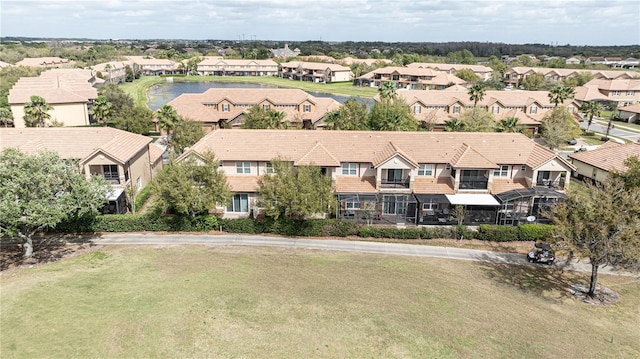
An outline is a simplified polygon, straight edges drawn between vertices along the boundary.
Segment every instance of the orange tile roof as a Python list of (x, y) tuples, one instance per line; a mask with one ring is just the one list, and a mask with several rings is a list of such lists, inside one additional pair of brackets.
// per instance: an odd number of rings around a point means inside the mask
[(582, 152), (573, 153), (568, 156), (575, 161), (579, 161), (606, 171), (617, 171), (621, 172), (626, 170), (627, 168), (624, 164), (625, 160), (630, 157), (636, 156), (640, 157), (640, 144), (634, 143), (625, 144), (602, 146), (598, 149)]
[(509, 180), (502, 179), (498, 179), (494, 178), (492, 184), (492, 193), (496, 194), (505, 192), (516, 189), (521, 189), (528, 188), (527, 182), (524, 178), (514, 179), (507, 179)]
[(152, 140), (148, 137), (108, 127), (50, 127), (48, 128), (16, 128), (0, 129), (0, 150), (7, 148), (15, 148), (28, 153), (35, 153), (41, 150), (47, 150), (57, 152), (62, 159), (76, 159), (82, 161), (99, 152), (108, 155), (117, 161), (123, 164), (132, 158), (141, 151), (147, 149)]
[(419, 165), (410, 157), (403, 151), (398, 147), (391, 142), (389, 142), (386, 146), (382, 148), (382, 151), (378, 152), (375, 156), (372, 162), (375, 167), (377, 167), (386, 162), (392, 158), (396, 156), (400, 156), (415, 167), (417, 168)]
[(443, 178), (430, 178), (416, 177), (413, 184), (413, 192), (417, 194), (429, 194), (433, 193), (446, 194), (454, 194), (454, 190), (452, 185), (449, 179)]
[(490, 168), (496, 169), (500, 167), (496, 164), (489, 160), (473, 148), (467, 144), (463, 143), (453, 158), (451, 159), (450, 164), (455, 168)]
[(375, 177), (337, 177), (335, 183), (335, 192), (340, 193), (376, 193)]
[(227, 176), (227, 181), (230, 187), (231, 191), (236, 192), (255, 192), (259, 189), (258, 182), (259, 176)]
[(29, 102), (31, 96), (35, 95), (43, 97), (48, 103), (53, 105), (61, 103), (85, 103), (98, 97), (97, 89), (92, 86), (93, 75), (90, 70), (76, 69), (53, 69), (43, 72), (37, 77), (22, 77), (16, 82), (9, 92), (8, 98), (9, 104), (23, 104)]

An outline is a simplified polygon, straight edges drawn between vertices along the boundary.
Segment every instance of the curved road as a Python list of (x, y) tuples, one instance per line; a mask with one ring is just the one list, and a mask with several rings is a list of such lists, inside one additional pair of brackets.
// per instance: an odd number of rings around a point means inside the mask
[[(228, 234), (220, 235), (198, 234), (114, 233), (109, 233), (93, 237), (88, 240), (95, 244), (106, 245), (191, 245), (272, 247), (298, 249), (337, 251), (423, 257), (432, 257), (461, 260), (482, 261), (508, 264), (543, 265), (541, 264), (529, 264), (524, 254), (503, 253), (490, 251), (423, 245), (327, 239), (311, 239), (307, 238)], [(563, 261), (559, 260), (553, 266), (564, 269), (585, 272), (591, 272), (591, 264), (584, 262), (573, 262), (568, 264)], [(600, 267), (599, 273), (608, 274), (633, 275), (628, 273), (614, 271), (609, 267)]]

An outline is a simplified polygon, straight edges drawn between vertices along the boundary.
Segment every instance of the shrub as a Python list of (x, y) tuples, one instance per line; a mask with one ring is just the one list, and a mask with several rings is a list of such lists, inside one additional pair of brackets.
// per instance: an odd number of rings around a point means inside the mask
[(135, 199), (135, 208), (136, 212), (139, 212), (140, 208), (142, 208), (151, 195), (152, 194), (151, 185), (148, 185), (142, 189), (137, 195)]
[(537, 224), (524, 224), (519, 226), (518, 227), (518, 234), (519, 240), (524, 241), (542, 241), (548, 239), (554, 227), (553, 225)]
[(361, 228), (367, 228), (365, 227), (360, 227), (357, 223), (352, 221), (330, 220), (324, 220), (324, 225), (322, 229), (322, 233), (327, 236), (346, 237), (352, 235), (358, 235)]
[(219, 224), (222, 230), (226, 232), (233, 233), (249, 233), (247, 234), (260, 233), (256, 231), (256, 227), (254, 224), (254, 220), (250, 218), (232, 219), (223, 219), (225, 218), (219, 220)]
[(519, 232), (518, 227), (512, 226), (490, 225), (480, 225), (477, 234), (476, 238), (481, 240), (498, 242), (517, 241)]

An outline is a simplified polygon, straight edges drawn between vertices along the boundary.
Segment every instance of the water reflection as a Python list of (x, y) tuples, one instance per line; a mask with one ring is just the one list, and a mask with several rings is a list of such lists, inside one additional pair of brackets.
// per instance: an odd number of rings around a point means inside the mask
[[(203, 82), (183, 82), (179, 83), (163, 83), (152, 86), (148, 91), (148, 104), (149, 108), (155, 111), (181, 94), (186, 93), (201, 93), (211, 88), (277, 88), (275, 87), (258, 84), (240, 83)], [(316, 97), (327, 97), (332, 98), (341, 103), (343, 103), (350, 97), (344, 96), (314, 92), (307, 92)], [(370, 105), (372, 99), (358, 99)]]

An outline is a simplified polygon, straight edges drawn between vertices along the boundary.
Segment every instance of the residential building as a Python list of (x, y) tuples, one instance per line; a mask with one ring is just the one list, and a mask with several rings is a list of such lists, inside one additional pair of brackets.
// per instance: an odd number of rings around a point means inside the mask
[(377, 69), (359, 77), (354, 80), (354, 85), (359, 86), (380, 87), (382, 83), (391, 82), (398, 88), (417, 90), (443, 90), (453, 85), (465, 85), (465, 81), (451, 74), (429, 68), (422, 68), (396, 67), (392, 66)]
[(279, 77), (295, 80), (318, 82), (319, 83), (346, 82), (353, 80), (353, 74), (350, 68), (341, 65), (324, 63), (304, 62), (293, 61), (280, 64)]
[(179, 63), (175, 61), (167, 59), (157, 59), (146, 56), (127, 56), (127, 59), (137, 65), (141, 74), (146, 75), (158, 75), (173, 74), (179, 71)]
[(198, 74), (204, 76), (210, 75), (217, 76), (278, 76), (278, 64), (272, 60), (236, 60), (217, 58), (215, 59), (205, 59), (198, 64)]
[(126, 69), (128, 65), (134, 72), (135, 65), (130, 61), (112, 61), (109, 62), (97, 64), (91, 67), (96, 77), (100, 77), (108, 83), (114, 83), (118, 84), (126, 82), (127, 76)]
[(625, 119), (628, 123), (635, 123), (640, 124), (640, 103), (636, 103), (628, 106), (619, 107), (618, 109), (620, 118)]
[(628, 106), (640, 102), (640, 77), (633, 79), (594, 79), (586, 83), (584, 86), (576, 88), (575, 99), (583, 102), (588, 101), (615, 102), (619, 107)]
[(77, 161), (81, 172), (90, 180), (92, 175), (101, 175), (112, 185), (112, 190), (109, 196), (109, 205), (105, 207), (105, 212), (112, 213), (122, 213), (126, 212), (124, 189), (127, 185), (132, 184), (135, 189), (139, 191), (151, 182), (155, 174), (162, 166), (162, 157), (163, 149), (152, 143), (151, 138), (108, 127), (84, 127), (72, 128), (53, 127), (49, 128), (30, 128), (0, 129), (0, 151), (9, 148), (16, 148), (25, 153), (32, 154), (45, 150), (55, 152), (63, 159)]
[(489, 67), (481, 65), (457, 64), (433, 63), (420, 63), (416, 62), (407, 65), (408, 68), (430, 68), (439, 71), (454, 75), (460, 70), (467, 69), (472, 71), (482, 80), (488, 80), (492, 77), (493, 69)]
[(575, 168), (574, 176), (580, 179), (587, 179), (599, 182), (604, 182), (609, 179), (611, 171), (622, 172), (628, 170), (624, 163), (627, 158), (635, 156), (640, 158), (640, 144), (636, 143), (619, 144), (613, 141), (608, 141), (597, 149), (569, 154), (569, 157)]
[(314, 97), (299, 89), (261, 88), (250, 89), (246, 88), (213, 88), (199, 94), (183, 94), (168, 103), (182, 117), (201, 122), (203, 127), (207, 132), (215, 129), (240, 127), (244, 122), (244, 115), (255, 105), (268, 109), (286, 113), (283, 120), (298, 128), (313, 129), (324, 126), (323, 120), (326, 114), (340, 107), (340, 103), (330, 98)]
[(566, 58), (565, 63), (568, 65), (578, 65), (582, 62), (581, 61), (579, 58), (573, 57), (571, 57), (567, 59)]
[(18, 66), (35, 67), (56, 68), (71, 68), (75, 67), (76, 62), (72, 60), (60, 58), (61, 57), (40, 57), (38, 58), (26, 58), (20, 61), (19, 61), (14, 65)]
[(272, 56), (272, 57), (285, 59), (291, 57), (295, 57), (299, 55), (301, 51), (297, 48), (293, 50), (289, 48), (288, 44), (284, 44), (284, 48), (272, 49), (270, 49)]
[(19, 79), (9, 91), (8, 100), (14, 119), (14, 126), (18, 128), (26, 127), (24, 119), (24, 104), (31, 101), (31, 96), (40, 96), (54, 108), (48, 112), (52, 120), (61, 123), (65, 126), (85, 126), (90, 124), (92, 120), (89, 110), (93, 102), (98, 96), (95, 84), (102, 82), (100, 79), (96, 79), (91, 70), (75, 69), (52, 69), (42, 73), (37, 77), (24, 77)]
[(362, 64), (366, 66), (374, 66), (378, 64), (381, 64), (388, 65), (392, 64), (392, 61), (388, 59), (375, 59), (373, 58), (361, 59), (350, 57), (346, 57), (335, 62), (342, 64), (346, 66), (350, 66), (354, 64)]
[[(518, 118), (520, 124), (526, 128), (529, 133), (536, 134), (542, 120), (547, 111), (553, 109), (555, 105), (550, 102), (549, 91), (486, 91), (484, 98), (476, 104), (494, 115), (496, 120), (514, 117)], [(406, 101), (415, 117), (427, 127), (432, 127), (436, 130), (443, 130), (447, 120), (458, 118), (465, 112), (473, 108), (474, 104), (466, 90), (459, 91), (448, 91), (397, 90), (397, 95)], [(579, 102), (569, 99), (563, 104), (573, 113), (577, 113)]]
[(586, 65), (596, 64), (600, 64), (616, 68), (637, 68), (639, 64), (639, 60), (635, 58), (631, 58), (623, 59), (619, 57), (590, 57), (585, 60)]
[(0, 69), (2, 69), (6, 67), (10, 67), (15, 65), (2, 61), (0, 61)]
[(463, 205), (471, 212), (466, 223), (494, 223), (509, 224), (538, 221), (538, 210), (547, 204), (563, 198), (573, 166), (557, 154), (521, 134), (513, 133), (413, 132), (339, 131), (261, 130), (222, 130), (210, 132), (177, 160), (197, 156), (209, 151), (214, 152), (234, 194), (234, 199), (225, 212), (225, 217), (247, 217), (258, 203), (257, 182), (260, 176), (271, 173), (270, 162), (276, 158), (292, 162), (293, 166), (314, 165), (321, 167), (321, 173), (332, 178), (340, 205), (332, 215), (342, 218), (360, 218), (373, 211), (380, 218), (393, 223), (408, 222), (419, 224), (436, 224), (451, 223), (452, 206)]
[(579, 73), (589, 73), (593, 75), (595, 79), (627, 79), (640, 78), (640, 74), (633, 71), (609, 70), (570, 69), (564, 68), (522, 67), (513, 67), (505, 71), (503, 81), (504, 79), (505, 84), (519, 87), (525, 79), (526, 79), (534, 73), (541, 74), (549, 81), (563, 81), (566, 79)]

